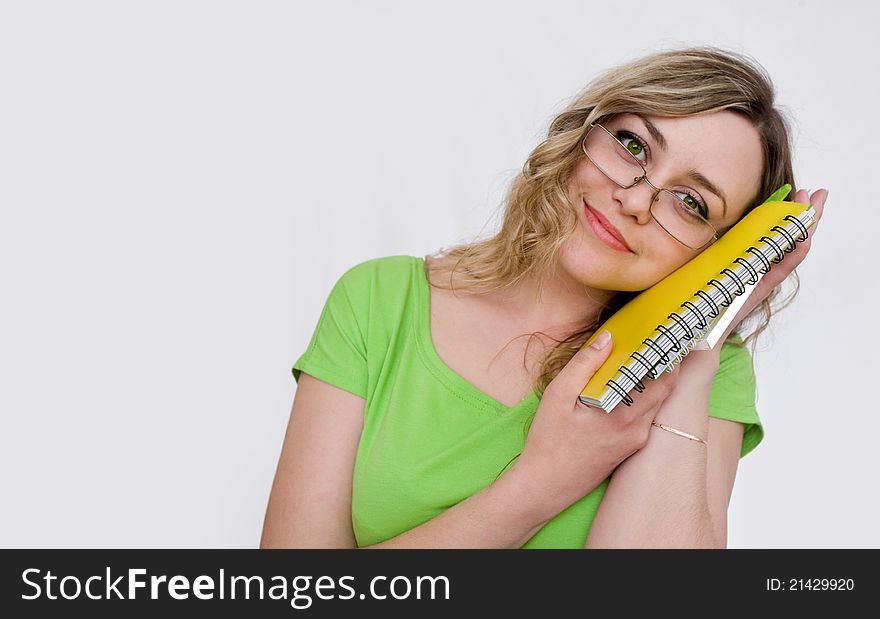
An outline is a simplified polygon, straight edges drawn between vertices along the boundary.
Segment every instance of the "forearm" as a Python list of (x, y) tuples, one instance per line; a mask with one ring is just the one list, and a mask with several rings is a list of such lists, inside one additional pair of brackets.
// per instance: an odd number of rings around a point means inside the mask
[(512, 468), (492, 484), (421, 525), (385, 541), (365, 548), (519, 548), (550, 520), (529, 483)]
[[(713, 548), (718, 546), (709, 511), (707, 492), (707, 445), (652, 426), (648, 443), (616, 468), (592, 523), (585, 548), (662, 548)], [(711, 381), (695, 373), (680, 376), (679, 385), (657, 412), (656, 421), (705, 439), (708, 435), (708, 401)]]

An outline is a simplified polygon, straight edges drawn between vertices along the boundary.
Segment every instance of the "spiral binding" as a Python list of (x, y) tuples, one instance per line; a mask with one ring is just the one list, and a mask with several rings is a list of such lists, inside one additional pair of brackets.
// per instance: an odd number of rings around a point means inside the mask
[(735, 294), (740, 295), (746, 290), (746, 286), (735, 272), (728, 268), (724, 268), (726, 269), (722, 269), (721, 273), (725, 274), (732, 278), (737, 284), (737, 290)]
[(634, 351), (630, 356), (637, 361), (643, 365), (646, 369), (646, 373), (648, 374), (649, 378), (653, 379), (657, 377), (657, 373), (655, 369), (655, 366), (643, 358), (643, 356), (638, 351)]
[(685, 301), (681, 306), (691, 311), (691, 312), (697, 319), (697, 326), (702, 329), (709, 323), (700, 309), (696, 307), (693, 303), (689, 301)]
[(635, 388), (638, 392), (642, 392), (644, 389), (644, 384), (630, 369), (625, 366), (621, 366), (621, 370), (634, 384)]
[[(727, 290), (727, 287), (716, 279), (713, 278), (707, 282), (707, 285), (711, 285), (716, 287), (721, 293), (724, 298), (722, 305), (726, 307), (730, 305), (734, 301), (734, 296), (731, 292)], [(742, 294), (740, 292), (736, 294)]]
[(712, 307), (712, 311), (706, 316), (710, 319), (714, 318), (720, 313), (720, 309), (718, 306), (708, 293), (702, 290), (699, 290), (694, 293), (708, 303)]
[(685, 320), (678, 315), (677, 313), (673, 312), (666, 319), (674, 319), (683, 330), (687, 338), (694, 338), (693, 333), (690, 327)]
[(777, 225), (771, 228), (772, 231), (777, 231), (786, 238), (787, 245), (784, 250), (789, 253), (794, 250), (795, 245), (795, 241), (789, 232), (780, 226)]
[[(681, 313), (673, 312), (666, 318), (673, 321), (684, 334), (680, 339), (665, 325), (659, 325), (654, 329), (659, 335), (642, 340), (643, 348), (651, 351), (659, 358), (653, 362), (638, 351), (634, 351), (629, 357), (645, 369), (645, 373), (653, 380), (659, 375), (657, 367), (663, 365), (666, 371), (673, 371), (675, 365), (684, 358), (710, 329), (710, 321), (720, 313), (722, 307), (727, 307), (750, 286), (757, 283), (759, 279), (771, 269), (771, 264), (780, 263), (785, 254), (794, 250), (796, 243), (804, 242), (809, 236), (807, 226), (793, 215), (783, 217), (798, 229), (797, 235), (778, 225), (770, 229), (784, 239), (783, 244), (768, 236), (763, 236), (758, 240), (773, 252), (770, 259), (761, 248), (751, 246), (744, 252), (756, 256), (760, 263), (759, 269), (741, 256), (732, 261), (739, 265), (748, 276), (748, 281), (744, 281), (744, 277), (730, 268), (721, 269), (721, 274), (726, 275), (730, 283), (735, 283), (736, 289), (732, 290), (724, 283), (714, 278), (707, 282), (705, 286), (716, 290), (722, 298), (716, 301), (712, 295), (701, 289), (693, 294), (703, 301), (710, 311), (705, 312), (689, 300), (681, 304)], [(619, 395), (626, 406), (631, 406), (634, 400), (628, 393), (634, 387), (639, 394), (645, 389), (644, 384), (636, 373), (626, 365), (622, 365), (617, 371), (633, 384), (629, 389), (613, 378), (605, 384)], [(690, 313), (696, 324), (692, 327), (683, 316), (685, 310)], [(670, 343), (665, 349), (660, 343), (661, 336)], [(683, 338), (687, 343), (682, 345)]]
[(771, 245), (774, 249), (777, 255), (771, 259), (773, 263), (779, 263), (784, 257), (785, 252), (774, 240), (767, 236), (762, 236), (759, 240)]
[(798, 227), (800, 234), (800, 238), (795, 241), (802, 242), (808, 238), (808, 231), (806, 226), (800, 220), (795, 217), (791, 215), (788, 215), (782, 219), (790, 222)]
[(669, 329), (663, 325), (658, 325), (656, 329), (657, 330), (667, 337), (671, 344), (673, 351), (678, 351), (680, 348), (680, 343), (679, 339), (675, 338), (673, 333)]
[(651, 338), (647, 338), (642, 342), (649, 347), (659, 356), (661, 363), (665, 364), (668, 363), (668, 356), (664, 350)]
[(758, 256), (764, 266), (762, 269), (758, 269), (760, 274), (766, 274), (770, 270), (771, 266), (770, 262), (763, 253), (758, 250), (754, 247), (750, 247), (745, 251), (748, 253), (752, 253)]
[(735, 263), (739, 264), (745, 268), (749, 273), (751, 277), (747, 285), (752, 285), (756, 283), (759, 279), (759, 274), (757, 270), (746, 260), (741, 257), (739, 257), (734, 260)]
[(626, 406), (630, 406), (634, 400), (628, 393), (628, 392), (618, 385), (616, 381), (612, 380), (608, 382), (608, 386), (615, 390), (621, 397), (623, 402)]

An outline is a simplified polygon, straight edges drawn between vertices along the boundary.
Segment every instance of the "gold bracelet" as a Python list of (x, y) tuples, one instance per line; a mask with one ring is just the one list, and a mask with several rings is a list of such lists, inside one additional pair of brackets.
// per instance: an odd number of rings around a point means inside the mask
[(694, 435), (693, 435), (652, 420), (652, 425), (689, 439), (700, 442), (704, 444), (708, 445), (707, 441)]

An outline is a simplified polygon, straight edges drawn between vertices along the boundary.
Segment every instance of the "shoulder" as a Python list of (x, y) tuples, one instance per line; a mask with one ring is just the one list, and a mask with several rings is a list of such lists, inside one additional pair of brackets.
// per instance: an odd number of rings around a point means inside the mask
[(376, 257), (356, 264), (348, 268), (343, 275), (347, 281), (356, 281), (373, 278), (377, 276), (389, 276), (410, 274), (412, 270), (421, 260), (421, 258), (407, 255), (391, 255), (393, 256)]
[(348, 268), (339, 278), (334, 287), (334, 294), (342, 294), (353, 307), (358, 308), (358, 312), (371, 314), (388, 312), (399, 313), (397, 309), (409, 306), (407, 300), (413, 298), (418, 288), (418, 277), (424, 277), (422, 258), (406, 255), (394, 255), (374, 258), (358, 263)]
[(377, 286), (386, 287), (391, 283), (398, 285), (407, 278), (411, 278), (421, 259), (413, 256), (405, 255), (395, 255), (374, 258), (358, 263), (350, 267), (340, 276), (339, 280), (349, 293), (367, 293)]

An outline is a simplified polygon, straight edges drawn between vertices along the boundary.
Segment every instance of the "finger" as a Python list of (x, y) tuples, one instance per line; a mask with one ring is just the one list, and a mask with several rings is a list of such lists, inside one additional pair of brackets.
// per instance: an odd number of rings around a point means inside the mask
[(812, 193), (809, 198), (809, 203), (813, 206), (815, 214), (813, 223), (809, 228), (808, 240), (802, 244), (798, 249), (805, 253), (809, 250), (809, 243), (816, 234), (820, 220), (824, 212), (824, 206), (829, 193), (827, 189), (822, 188)]
[(599, 334), (591, 345), (582, 347), (567, 363), (548, 386), (546, 392), (552, 392), (554, 397), (558, 396), (569, 399), (574, 402), (589, 381), (608, 357), (613, 348), (610, 331), (604, 330), (602, 334)]
[(813, 192), (809, 199), (809, 203), (813, 206), (816, 213), (816, 220), (818, 221), (824, 211), (824, 206), (829, 194), (829, 190), (823, 188)]

